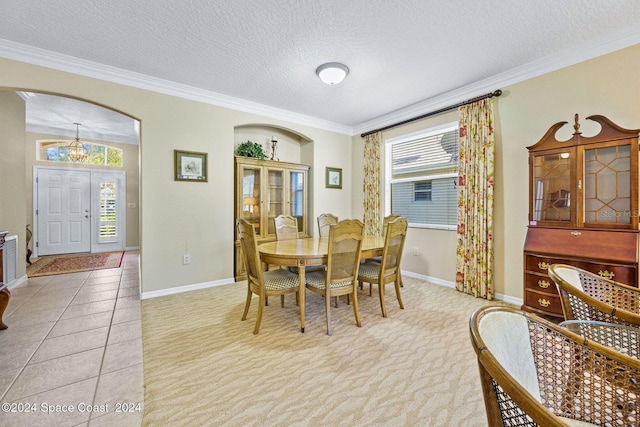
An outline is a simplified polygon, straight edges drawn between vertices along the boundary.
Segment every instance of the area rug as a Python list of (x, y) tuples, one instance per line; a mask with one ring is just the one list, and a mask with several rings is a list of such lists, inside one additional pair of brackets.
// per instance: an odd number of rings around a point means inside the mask
[(29, 278), (34, 277), (63, 274), (101, 269), (116, 268), (120, 267), (124, 253), (123, 251), (116, 252), (89, 254), (50, 256), (41, 257), (31, 265), (27, 266), (27, 275)]

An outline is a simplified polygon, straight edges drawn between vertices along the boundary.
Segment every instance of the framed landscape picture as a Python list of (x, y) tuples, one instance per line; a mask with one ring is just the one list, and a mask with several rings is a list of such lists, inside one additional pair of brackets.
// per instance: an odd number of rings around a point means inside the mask
[(174, 163), (175, 175), (174, 180), (179, 181), (207, 182), (208, 178), (207, 173), (207, 153), (194, 152), (179, 150), (174, 150)]
[(326, 167), (326, 188), (335, 188), (342, 189), (342, 169), (336, 168)]

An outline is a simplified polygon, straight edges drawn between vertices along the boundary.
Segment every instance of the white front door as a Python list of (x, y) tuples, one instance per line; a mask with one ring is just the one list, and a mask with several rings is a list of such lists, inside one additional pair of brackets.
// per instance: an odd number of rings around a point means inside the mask
[(37, 217), (37, 256), (72, 253), (91, 252), (91, 219), (90, 215), (91, 201), (91, 172), (78, 170), (38, 168), (36, 173), (37, 199), (36, 213)]

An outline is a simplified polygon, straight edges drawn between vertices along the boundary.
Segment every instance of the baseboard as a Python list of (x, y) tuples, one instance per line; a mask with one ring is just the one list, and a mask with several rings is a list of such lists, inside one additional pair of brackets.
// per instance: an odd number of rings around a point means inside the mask
[[(215, 281), (175, 287), (156, 291), (144, 292), (141, 295), (141, 300), (154, 298), (182, 293), (187, 292), (215, 287), (235, 283), (234, 278), (228, 278)], [(402, 275), (408, 277), (414, 278), (438, 285), (454, 289), (456, 283), (438, 278), (402, 270)], [(500, 294), (494, 294), (495, 299), (501, 301), (518, 306), (520, 306), (524, 303), (522, 299)]]
[[(442, 286), (455, 289), (455, 283), (438, 278), (428, 276), (406, 271), (402, 270), (402, 275), (418, 279)], [(497, 293), (494, 295), (494, 299), (500, 301), (518, 306), (521, 306), (523, 303), (523, 299)]]
[(189, 285), (175, 287), (156, 291), (144, 292), (141, 293), (141, 300), (154, 298), (188, 292), (220, 286), (235, 283), (234, 278), (228, 278), (216, 281), (206, 282)]

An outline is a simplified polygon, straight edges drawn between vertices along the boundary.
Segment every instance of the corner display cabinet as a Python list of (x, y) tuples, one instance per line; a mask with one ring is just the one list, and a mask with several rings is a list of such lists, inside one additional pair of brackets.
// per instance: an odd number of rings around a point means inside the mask
[[(309, 166), (306, 165), (236, 156), (235, 161), (235, 218), (244, 218), (253, 224), (256, 234), (258, 244), (276, 240), (274, 218), (282, 214), (296, 217), (298, 224), (299, 237), (308, 237), (307, 225), (308, 221), (307, 206), (308, 178)], [(235, 281), (246, 280), (246, 274), (241, 249), (234, 223), (235, 249)]]
[(623, 129), (603, 116), (595, 115), (586, 118), (600, 124), (600, 132), (591, 138), (581, 136), (578, 114), (575, 114), (574, 134), (569, 140), (560, 141), (555, 138), (556, 132), (568, 122), (559, 122), (552, 126), (538, 143), (529, 147), (529, 223), (524, 249), (524, 271), (523, 310), (562, 318), (562, 309), (555, 283), (549, 278), (547, 270), (551, 264), (562, 263), (573, 265), (628, 285), (638, 287), (638, 196), (638, 129)]

